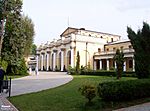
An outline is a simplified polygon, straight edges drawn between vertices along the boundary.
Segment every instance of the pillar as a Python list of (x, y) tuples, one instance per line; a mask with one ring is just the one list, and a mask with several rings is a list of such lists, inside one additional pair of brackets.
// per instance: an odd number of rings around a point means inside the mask
[(115, 70), (117, 67), (116, 60), (115, 62), (114, 60), (115, 66)]
[(135, 61), (133, 57), (133, 71), (135, 71)]
[(39, 65), (39, 59), (37, 58), (39, 58), (37, 54), (36, 57), (36, 67), (38, 71)]
[(61, 50), (61, 71), (63, 71), (64, 63), (64, 50)]
[(56, 52), (54, 52), (53, 55), (53, 71), (55, 71), (56, 63)]
[(47, 72), (49, 69), (49, 53), (47, 51)]
[(123, 71), (126, 71), (126, 61), (125, 59), (123, 67)]
[(109, 59), (107, 59), (107, 70), (109, 70)]
[(43, 70), (43, 60), (44, 62), (43, 57), (43, 53), (41, 56), (41, 70)]
[(71, 67), (75, 68), (74, 67), (74, 48), (72, 46), (71, 51)]
[(96, 61), (94, 61), (94, 70), (96, 70)]
[(100, 66), (100, 71), (102, 68), (102, 60), (100, 58), (99, 62)]

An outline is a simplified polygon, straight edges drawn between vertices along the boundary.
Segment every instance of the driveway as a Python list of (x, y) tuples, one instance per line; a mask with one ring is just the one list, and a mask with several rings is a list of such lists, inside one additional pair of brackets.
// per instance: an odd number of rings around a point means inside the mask
[(44, 90), (51, 88), (57, 87), (61, 85), (65, 84), (71, 81), (74, 78), (70, 75), (67, 75), (66, 72), (39, 72), (39, 75), (36, 75), (32, 74), (32, 75), (20, 78), (19, 78), (12, 80), (12, 87), (11, 96), (14, 96), (28, 93), (41, 91)]

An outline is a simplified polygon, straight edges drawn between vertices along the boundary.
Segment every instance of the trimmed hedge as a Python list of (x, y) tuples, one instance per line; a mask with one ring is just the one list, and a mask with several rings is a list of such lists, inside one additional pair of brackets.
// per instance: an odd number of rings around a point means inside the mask
[(138, 99), (146, 97), (150, 97), (150, 79), (138, 79), (134, 80), (120, 81), (113, 82), (101, 83), (98, 86), (98, 93), (99, 97), (107, 101), (124, 101), (129, 100)]
[[(116, 72), (112, 71), (83, 71), (82, 70), (81, 75), (89, 75), (102, 76), (111, 76), (115, 77), (116, 76)], [(122, 77), (136, 77), (136, 76), (135, 72), (123, 72)]]

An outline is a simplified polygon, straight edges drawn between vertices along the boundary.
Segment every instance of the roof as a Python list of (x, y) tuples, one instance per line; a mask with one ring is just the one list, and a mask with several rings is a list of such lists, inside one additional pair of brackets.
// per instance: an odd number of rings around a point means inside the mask
[(124, 40), (121, 40), (113, 42), (111, 42), (104, 45), (110, 45), (123, 43), (130, 42), (130, 40), (128, 39)]
[(88, 32), (92, 32), (101, 34), (105, 34), (115, 36), (119, 36), (120, 38), (120, 35), (113, 34), (100, 32), (96, 31), (87, 30), (84, 28), (75, 28), (69, 27), (60, 35), (61, 37), (71, 33), (74, 32), (78, 31), (79, 30), (83, 30)]

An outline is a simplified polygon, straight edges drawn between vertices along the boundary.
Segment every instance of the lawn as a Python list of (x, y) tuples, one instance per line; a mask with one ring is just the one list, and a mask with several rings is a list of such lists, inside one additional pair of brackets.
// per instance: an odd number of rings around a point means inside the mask
[[(116, 78), (112, 77), (94, 76), (74, 76), (74, 80), (69, 83), (59, 87), (43, 91), (36, 93), (27, 94), (19, 96), (11, 97), (10, 100), (20, 111), (92, 111), (109, 110), (113, 109), (115, 107), (121, 107), (122, 104), (118, 106), (118, 103), (106, 102), (103, 101), (97, 97), (93, 100), (93, 104), (92, 106), (88, 106), (85, 104), (87, 100), (78, 92), (78, 88), (83, 84), (87, 82), (90, 83), (97, 85), (98, 83), (106, 81), (116, 81)], [(136, 78), (125, 78), (125, 77), (120, 80), (125, 80), (134, 79)]]

